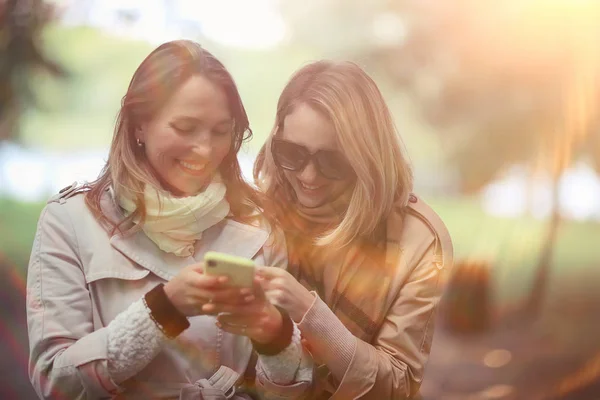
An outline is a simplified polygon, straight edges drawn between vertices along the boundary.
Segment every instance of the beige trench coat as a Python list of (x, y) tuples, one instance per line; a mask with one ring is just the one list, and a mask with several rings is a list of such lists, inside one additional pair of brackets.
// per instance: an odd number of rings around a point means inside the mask
[(403, 227), (397, 245), (398, 263), (384, 307), (387, 312), (382, 324), (370, 344), (355, 337), (343, 327), (342, 323), (328, 307), (330, 303), (337, 276), (334, 270), (324, 276), (325, 299), (317, 299), (299, 324), (303, 335), (308, 341), (317, 364), (330, 365), (340, 362), (339, 352), (341, 348), (352, 349), (351, 360), (342, 379), (336, 384), (326, 381), (325, 386), (332, 400), (369, 399), (373, 400), (414, 398), (418, 393), (423, 377), (433, 338), (435, 315), (448, 275), (453, 263), (453, 248), (450, 236), (442, 220), (422, 199), (412, 194), (409, 203), (403, 212), (394, 212), (387, 221), (388, 229), (398, 226)]
[[(163, 252), (140, 231), (130, 236), (109, 235), (98, 223), (84, 204), (84, 194), (75, 194), (73, 186), (49, 201), (39, 220), (28, 271), (27, 294), (27, 313), (30, 348), (30, 379), (40, 398), (80, 399), (87, 398), (110, 398), (121, 392), (126, 398), (177, 397), (184, 386), (212, 375), (223, 365), (240, 374), (244, 373), (251, 355), (252, 347), (248, 338), (227, 333), (218, 329), (212, 316), (190, 317), (190, 327), (166, 346), (151, 363), (131, 379), (119, 385), (112, 381), (107, 372), (107, 326), (115, 317), (156, 285), (170, 280), (182, 267), (201, 261), (208, 249), (254, 259), (257, 264), (286, 268), (287, 256), (284, 246), (277, 245), (267, 229), (245, 225), (231, 220), (225, 220), (205, 231), (201, 240), (197, 241), (194, 257), (179, 257)], [(259, 371), (256, 381), (258, 387), (268, 391), (275, 398), (298, 398), (307, 388), (309, 382), (298, 382), (286, 387), (269, 382)], [(102, 205), (114, 221), (122, 218), (120, 211), (107, 191)]]

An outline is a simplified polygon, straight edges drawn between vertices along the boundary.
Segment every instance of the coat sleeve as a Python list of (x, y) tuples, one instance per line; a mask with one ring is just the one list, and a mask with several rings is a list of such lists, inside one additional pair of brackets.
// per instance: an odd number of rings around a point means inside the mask
[(29, 376), (38, 396), (45, 399), (60, 398), (76, 399), (109, 397), (121, 389), (109, 376), (107, 368), (107, 327), (94, 331), (92, 315), (92, 305), (78, 253), (78, 245), (71, 221), (65, 206), (51, 202), (42, 212), (38, 225), (28, 269), (27, 288), (27, 317), (30, 351)]
[[(413, 264), (414, 268), (394, 300), (385, 318), (378, 334), (372, 343), (367, 343), (354, 336), (350, 332), (321, 299), (317, 299), (312, 307), (306, 314), (300, 324), (303, 336), (308, 340), (313, 356), (328, 366), (333, 375), (335, 391), (331, 399), (409, 399), (417, 393), (420, 387), (433, 336), (435, 311), (442, 293), (443, 269), (439, 268), (434, 243), (430, 243), (421, 257)], [(350, 353), (348, 358), (339, 356)]]

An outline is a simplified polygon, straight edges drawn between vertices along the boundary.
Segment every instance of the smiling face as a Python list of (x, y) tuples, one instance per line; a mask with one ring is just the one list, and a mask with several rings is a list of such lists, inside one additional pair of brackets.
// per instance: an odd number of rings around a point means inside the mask
[(209, 183), (232, 147), (233, 121), (226, 96), (223, 90), (202, 75), (194, 75), (184, 82), (161, 109), (149, 122), (142, 125), (136, 135), (144, 145), (145, 154), (149, 164), (162, 187), (176, 196), (190, 196), (201, 192)]
[[(306, 147), (313, 155), (317, 150), (340, 151), (334, 126), (327, 118), (303, 102), (295, 107), (293, 111), (285, 117), (281, 137), (288, 141)], [(321, 175), (312, 160), (302, 170), (298, 171), (283, 170), (285, 178), (289, 182), (295, 193), (298, 201), (302, 206), (309, 208), (319, 207), (337, 198), (349, 186), (349, 179), (339, 180), (331, 180)]]

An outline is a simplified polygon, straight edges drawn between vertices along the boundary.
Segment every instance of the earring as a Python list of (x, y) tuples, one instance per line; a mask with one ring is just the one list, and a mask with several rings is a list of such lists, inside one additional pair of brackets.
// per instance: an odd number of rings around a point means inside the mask
[(138, 138), (136, 138), (136, 143), (138, 147), (143, 147), (144, 145), (143, 141), (142, 143), (141, 140)]

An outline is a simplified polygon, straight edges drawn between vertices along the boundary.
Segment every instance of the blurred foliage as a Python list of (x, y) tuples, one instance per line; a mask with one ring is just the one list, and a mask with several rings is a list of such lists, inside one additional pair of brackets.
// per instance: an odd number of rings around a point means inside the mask
[(45, 106), (40, 110), (31, 110), (24, 116), (22, 139), (24, 143), (44, 148), (64, 149), (78, 149), (108, 147), (113, 131), (115, 120), (122, 97), (137, 66), (152, 49), (152, 45), (140, 41), (124, 40), (92, 28), (84, 27), (62, 27), (56, 24), (48, 27), (44, 34), (45, 49), (69, 71), (70, 79), (66, 81), (51, 80), (46, 77), (39, 77), (34, 84), (41, 103)]
[(64, 68), (50, 58), (40, 42), (43, 28), (53, 19), (53, 8), (41, 0), (5, 0), (0, 2), (0, 141), (10, 139), (14, 140), (18, 139), (22, 113), (34, 107), (39, 106), (35, 92), (35, 78), (41, 76), (61, 77), (65, 75)]
[(439, 128), (445, 147), (451, 152), (454, 165), (458, 168), (464, 191), (477, 191), (515, 163), (526, 165), (533, 173), (546, 172), (557, 179), (572, 162), (583, 157), (599, 163), (597, 151), (591, 151), (600, 134), (600, 48), (597, 44), (600, 37), (600, 4), (596, 2), (513, 0), (500, 2), (459, 0), (451, 4), (410, 1), (397, 8), (391, 3), (390, 11), (405, 15), (407, 35), (399, 46), (379, 46), (373, 53), (397, 83), (414, 95), (426, 119)]
[(377, 15), (384, 11), (386, 6), (387, 0), (373, 0), (369, 1), (357, 0), (305, 0), (301, 2), (295, 1), (282, 1), (280, 8), (291, 31), (291, 40), (295, 43), (310, 46), (316, 49), (321, 57), (333, 58), (337, 57), (359, 59), (370, 49), (375, 45), (374, 39), (377, 20)]
[[(483, 211), (478, 198), (472, 197), (446, 198), (432, 198), (430, 204), (442, 218), (448, 227), (454, 244), (456, 260), (487, 260), (493, 267), (494, 280), (498, 282), (500, 288), (496, 295), (505, 300), (513, 298), (517, 299), (524, 296), (530, 288), (541, 249), (544, 244), (546, 225), (544, 221), (530, 217), (512, 218), (502, 218), (491, 216)], [(557, 283), (566, 283), (565, 276), (575, 277), (597, 268), (600, 258), (597, 246), (598, 228), (597, 222), (564, 222), (558, 235), (554, 250), (555, 275), (548, 291), (554, 290), (553, 285)], [(590, 289), (597, 286), (597, 282), (590, 282)]]

